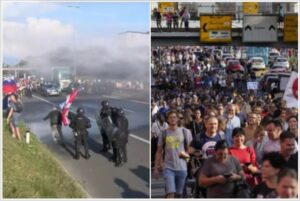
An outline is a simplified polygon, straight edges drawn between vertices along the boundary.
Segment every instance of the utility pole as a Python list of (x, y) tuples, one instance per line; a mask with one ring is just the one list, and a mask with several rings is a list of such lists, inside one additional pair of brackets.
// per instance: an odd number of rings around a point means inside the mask
[[(73, 39), (72, 49), (73, 53), (73, 63), (74, 77), (75, 81), (74, 79), (75, 82), (77, 79), (77, 66), (75, 52), (76, 46), (75, 48), (76, 44), (75, 32), (76, 30), (75, 31), (74, 15), (74, 10), (72, 10), (71, 18), (72, 20), (72, 25), (74, 29), (73, 36), (72, 35)], [(68, 8), (75, 9), (80, 9), (80, 7), (79, 6), (75, 6), (69, 5), (71, 6), (67, 6)]]

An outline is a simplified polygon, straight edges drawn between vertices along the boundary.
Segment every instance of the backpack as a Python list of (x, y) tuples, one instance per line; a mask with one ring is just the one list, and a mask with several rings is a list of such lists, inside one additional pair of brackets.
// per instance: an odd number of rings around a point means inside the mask
[(76, 129), (79, 131), (85, 130), (86, 128), (86, 123), (85, 118), (81, 116), (77, 116), (76, 121)]
[(15, 112), (19, 113), (22, 112), (23, 108), (23, 106), (21, 102), (19, 101), (18, 100), (15, 104)]

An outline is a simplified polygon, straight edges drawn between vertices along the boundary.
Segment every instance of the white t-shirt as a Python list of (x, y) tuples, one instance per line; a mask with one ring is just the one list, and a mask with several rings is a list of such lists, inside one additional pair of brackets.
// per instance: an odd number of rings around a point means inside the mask
[(153, 124), (151, 128), (151, 137), (155, 136), (159, 137), (162, 133), (162, 132), (168, 128), (168, 125), (165, 121), (162, 126), (160, 125), (159, 121), (156, 120)]

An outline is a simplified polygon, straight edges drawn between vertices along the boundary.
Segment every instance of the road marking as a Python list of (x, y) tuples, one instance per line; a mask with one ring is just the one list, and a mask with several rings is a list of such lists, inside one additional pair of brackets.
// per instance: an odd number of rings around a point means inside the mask
[[(144, 139), (135, 135), (130, 133), (129, 136), (136, 139), (141, 141), (142, 142), (149, 144), (150, 144), (150, 141)], [(40, 97), (33, 95), (33, 97), (45, 102), (46, 102), (52, 105), (56, 105), (56, 104), (49, 101)], [(92, 118), (94, 117), (86, 116), (89, 118), (94, 122), (97, 122), (96, 119)], [(75, 113), (74, 111), (70, 110), (71, 111), (74, 113)]]
[[(129, 99), (125, 99), (129, 101), (138, 103), (143, 104), (149, 105), (149, 103), (147, 102), (135, 100)], [(121, 100), (122, 98), (114, 96), (102, 95), (103, 97), (115, 99)]]
[(48, 103), (52, 105), (57, 105), (47, 100), (37, 96), (33, 95), (32, 96), (38, 99)]
[(123, 110), (128, 112), (131, 113), (136, 113), (134, 111), (123, 108)]

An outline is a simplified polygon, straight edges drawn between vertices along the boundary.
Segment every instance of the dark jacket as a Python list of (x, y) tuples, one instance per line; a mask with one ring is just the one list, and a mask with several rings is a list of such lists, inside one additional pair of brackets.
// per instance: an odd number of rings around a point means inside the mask
[(75, 119), (72, 119), (69, 126), (75, 130), (82, 133), (87, 133), (87, 128), (91, 128), (91, 124), (89, 119), (85, 116), (80, 114), (78, 114), (73, 118)]
[(62, 116), (60, 111), (56, 110), (49, 112), (47, 116), (43, 119), (46, 120), (49, 118), (50, 118), (50, 123), (51, 127), (53, 125), (62, 125)]

